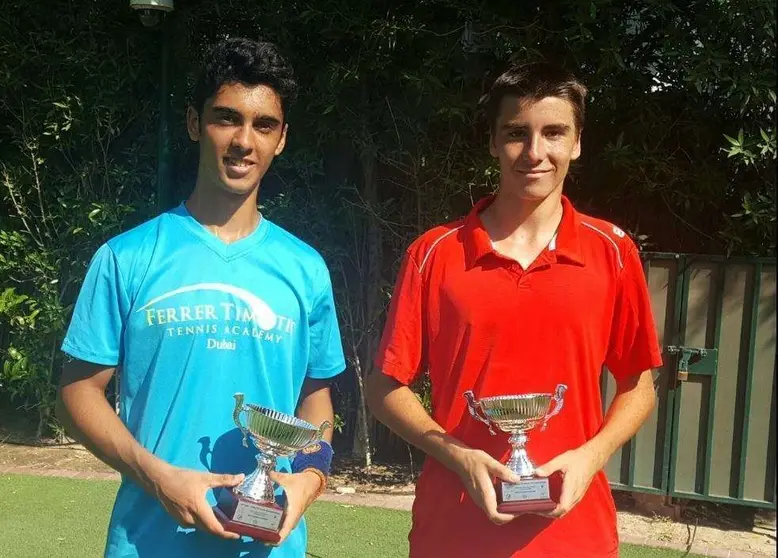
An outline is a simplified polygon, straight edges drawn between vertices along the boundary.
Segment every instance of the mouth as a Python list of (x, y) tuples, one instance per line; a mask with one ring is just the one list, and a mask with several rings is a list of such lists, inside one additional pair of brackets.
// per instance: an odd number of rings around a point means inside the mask
[(526, 176), (529, 178), (536, 178), (544, 176), (554, 171), (551, 169), (517, 169), (517, 172)]
[(253, 168), (256, 164), (255, 162), (244, 158), (224, 157), (223, 162), (228, 175), (232, 178), (240, 178), (246, 176)]

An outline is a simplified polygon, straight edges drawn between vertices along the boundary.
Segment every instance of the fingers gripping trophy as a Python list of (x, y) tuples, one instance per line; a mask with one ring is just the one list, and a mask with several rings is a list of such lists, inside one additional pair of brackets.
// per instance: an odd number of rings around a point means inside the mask
[(528, 456), (525, 446), (528, 440), (528, 433), (541, 423), (540, 431), (545, 430), (547, 421), (561, 411), (567, 386), (563, 384), (558, 384), (554, 393), (538, 393), (489, 397), (476, 399), (472, 391), (466, 391), (464, 395), (471, 415), (488, 426), (491, 434), (496, 435), (495, 428), (511, 435), (509, 439), (512, 449), (507, 466), (522, 479), (520, 483), (500, 482), (497, 487), (498, 511), (502, 513), (509, 513), (533, 511), (550, 511), (556, 507), (556, 503), (551, 498), (548, 479), (536, 477), (535, 466)]
[[(256, 456), (258, 467), (235, 488), (222, 490), (215, 508), (216, 515), (228, 531), (273, 543), (280, 541), (279, 532), (285, 510), (275, 501), (273, 484), (269, 473), (274, 470), (278, 457), (290, 457), (322, 440), (323, 433), (332, 425), (326, 420), (318, 427), (296, 417), (253, 404), (244, 404), (244, 395), (236, 392), (233, 419), (243, 434), (243, 446), (247, 447), (249, 437), (259, 452)], [(245, 425), (240, 421), (243, 414), (247, 415)]]

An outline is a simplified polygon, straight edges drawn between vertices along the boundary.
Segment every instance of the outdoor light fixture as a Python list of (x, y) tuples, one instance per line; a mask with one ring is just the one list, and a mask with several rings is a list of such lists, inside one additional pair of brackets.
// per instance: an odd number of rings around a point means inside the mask
[(138, 10), (141, 23), (147, 27), (152, 27), (158, 24), (161, 20), (165, 12), (170, 12), (174, 10), (174, 0), (130, 0), (130, 8)]

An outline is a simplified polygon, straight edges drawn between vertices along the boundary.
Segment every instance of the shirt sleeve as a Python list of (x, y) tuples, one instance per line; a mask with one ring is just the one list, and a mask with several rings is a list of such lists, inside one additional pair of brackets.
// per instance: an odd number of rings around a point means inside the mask
[(103, 245), (95, 254), (90, 263), (75, 305), (69, 326), (61, 348), (63, 352), (77, 359), (92, 363), (116, 367), (121, 361), (124, 353), (123, 340), (124, 329), (130, 304), (125, 285), (114, 253), (108, 245)]
[(617, 290), (608, 351), (605, 364), (617, 380), (662, 366), (662, 354), (658, 341), (648, 288), (638, 251), (634, 244), (630, 244), (621, 273), (617, 281)]
[(419, 378), (423, 370), (424, 352), (424, 307), (422, 293), (422, 278), (414, 259), (410, 253), (406, 253), (400, 269), (393, 293), (378, 352), (375, 358), (375, 365), (383, 373), (406, 385), (410, 385)]
[(326, 279), (324, 287), (316, 299), (309, 317), (310, 353), (307, 372), (307, 376), (316, 379), (326, 379), (341, 373), (345, 368), (345, 360), (335, 306), (333, 292), (329, 273), (325, 271)]

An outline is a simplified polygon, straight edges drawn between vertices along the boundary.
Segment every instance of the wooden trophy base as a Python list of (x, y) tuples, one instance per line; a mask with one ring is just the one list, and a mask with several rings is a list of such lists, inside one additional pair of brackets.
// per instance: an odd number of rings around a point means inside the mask
[(233, 490), (224, 488), (221, 492), (214, 510), (215, 514), (226, 530), (234, 533), (270, 543), (276, 543), (280, 541), (279, 531), (284, 511), (277, 503), (259, 502), (244, 496), (235, 494)]
[(551, 499), (550, 487), (548, 478), (527, 478), (516, 484), (499, 482), (496, 488), (498, 504), (497, 511), (501, 513), (546, 512), (553, 510), (558, 503)]

